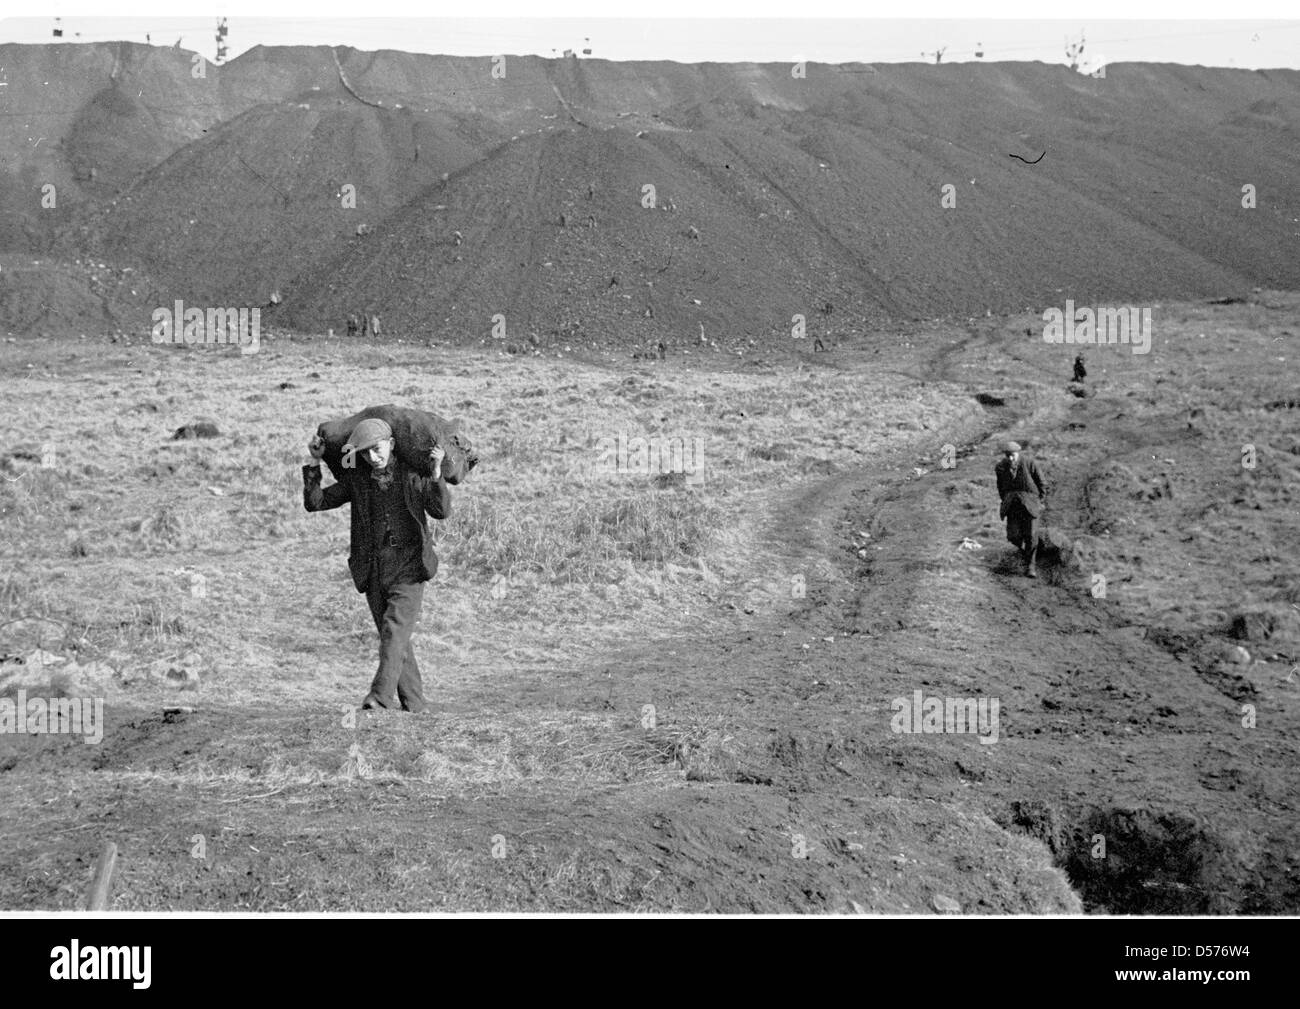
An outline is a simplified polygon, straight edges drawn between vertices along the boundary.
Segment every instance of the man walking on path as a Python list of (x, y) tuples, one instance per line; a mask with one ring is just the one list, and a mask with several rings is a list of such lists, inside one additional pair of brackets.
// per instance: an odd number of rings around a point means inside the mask
[(1073, 366), (1073, 381), (1081, 383), (1085, 380), (1087, 374), (1085, 365), (1084, 356), (1081, 351), (1075, 358)]
[(1003, 447), (1003, 458), (995, 466), (998, 493), (1001, 500), (1000, 517), (1006, 519), (1007, 539), (1021, 550), (1027, 577), (1037, 578), (1036, 559), (1040, 523), (1039, 518), (1045, 506), (1046, 488), (1035, 461), (1022, 456), (1021, 446), (1016, 441), (1007, 441)]
[(420, 672), (410, 640), (421, 611), (424, 583), (435, 575), (438, 565), (424, 514), (443, 520), (451, 514), (451, 495), (441, 471), (445, 451), (436, 444), (429, 454), (433, 476), (425, 477), (405, 465), (393, 452), (393, 434), (387, 422), (372, 417), (357, 424), (344, 448), (342, 480), (322, 489), (320, 464), (325, 444), (316, 436), (308, 446), (314, 462), (303, 467), (305, 509), (310, 512), (329, 510), (351, 502), (351, 544), (348, 563), (357, 591), (365, 593), (380, 638), (379, 667), (361, 707), (422, 711), (426, 707)]

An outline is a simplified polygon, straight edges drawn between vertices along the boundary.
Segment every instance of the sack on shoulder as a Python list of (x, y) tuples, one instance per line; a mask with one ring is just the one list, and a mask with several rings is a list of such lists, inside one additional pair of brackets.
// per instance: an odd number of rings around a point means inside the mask
[(353, 430), (363, 420), (376, 417), (385, 421), (393, 431), (395, 455), (407, 466), (426, 476), (430, 476), (429, 452), (436, 442), (446, 453), (442, 466), (442, 477), (451, 485), (459, 484), (479, 462), (469, 440), (460, 430), (460, 421), (451, 421), (427, 411), (387, 404), (369, 407), (352, 416), (320, 424), (316, 432), (324, 443), (323, 460), (337, 480), (342, 478), (342, 450)]

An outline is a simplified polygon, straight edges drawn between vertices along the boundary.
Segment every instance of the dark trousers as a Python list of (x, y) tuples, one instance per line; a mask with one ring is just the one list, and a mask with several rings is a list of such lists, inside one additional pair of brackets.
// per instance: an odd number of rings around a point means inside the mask
[(1020, 549), (1026, 567), (1034, 564), (1038, 547), (1040, 519), (1032, 515), (1018, 502), (1012, 502), (1007, 514), (1007, 539)]
[[(388, 547), (380, 551), (372, 565), (370, 582), (367, 588), (366, 597), (379, 634), (379, 667), (366, 699), (386, 708), (400, 708), (417, 713), (426, 706), (422, 691), (422, 680), (411, 639), (421, 612), (424, 583), (413, 579), (410, 571), (411, 551)], [(392, 697), (396, 689), (397, 701)]]

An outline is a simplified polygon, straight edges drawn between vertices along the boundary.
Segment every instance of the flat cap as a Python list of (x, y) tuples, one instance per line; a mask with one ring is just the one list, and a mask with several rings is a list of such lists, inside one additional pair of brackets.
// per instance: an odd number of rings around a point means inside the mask
[(379, 418), (368, 418), (360, 422), (353, 430), (344, 449), (345, 454), (348, 450), (363, 451), (373, 446), (380, 441), (392, 437), (391, 427), (383, 420)]
[(1010, 440), (1003, 443), (1002, 449), (1003, 453), (1018, 452), (1022, 450), (1021, 446), (1017, 441)]

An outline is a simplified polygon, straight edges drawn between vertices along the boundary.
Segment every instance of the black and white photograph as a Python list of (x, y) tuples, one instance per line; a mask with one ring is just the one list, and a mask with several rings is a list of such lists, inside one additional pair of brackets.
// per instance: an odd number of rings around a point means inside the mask
[[(885, 17), (846, 6), (266, 5), (10, 8), (0, 24), (0, 913), (12, 915), (450, 915), (472, 917), (1278, 918), (1300, 910), (1300, 25), (1279, 6), (902, 7)], [(1141, 932), (1099, 968), (1164, 971), (1174, 956), (1224, 986), (1252, 966), (1194, 928)], [(36, 972), (68, 980), (144, 973), (71, 934)]]

